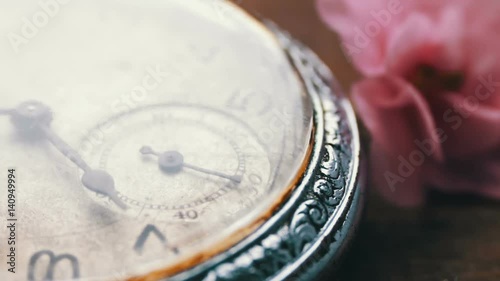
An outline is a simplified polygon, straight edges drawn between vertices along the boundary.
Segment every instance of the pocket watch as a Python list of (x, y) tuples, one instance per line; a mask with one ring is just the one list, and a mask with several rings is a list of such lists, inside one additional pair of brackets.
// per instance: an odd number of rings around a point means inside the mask
[(223, 0), (89, 0), (83, 1), (52, 0), (48, 1), (11, 1), (0, 4), (0, 32), (6, 36), (0, 43), (0, 221), (8, 226), (0, 230), (0, 280), (16, 281), (193, 280), (311, 280), (326, 268), (335, 266), (350, 241), (361, 212), (363, 199), (363, 176), (359, 134), (352, 108), (337, 86), (331, 73), (315, 54), (273, 23), (256, 19), (235, 5)]

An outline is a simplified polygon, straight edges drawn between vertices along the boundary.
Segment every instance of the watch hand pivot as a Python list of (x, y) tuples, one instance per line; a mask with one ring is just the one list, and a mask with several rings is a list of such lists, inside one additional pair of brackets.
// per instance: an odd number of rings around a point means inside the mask
[(47, 106), (37, 101), (27, 101), (22, 103), (14, 109), (3, 111), (11, 116), (11, 121), (15, 127), (22, 134), (26, 136), (47, 139), (55, 148), (79, 167), (84, 173), (82, 180), (82, 184), (90, 190), (107, 196), (118, 206), (123, 209), (127, 208), (126, 204), (118, 197), (113, 178), (109, 173), (99, 170), (93, 170), (83, 159), (80, 154), (62, 139), (59, 135), (54, 132), (50, 126), (53, 120), (53, 114), (51, 109)]

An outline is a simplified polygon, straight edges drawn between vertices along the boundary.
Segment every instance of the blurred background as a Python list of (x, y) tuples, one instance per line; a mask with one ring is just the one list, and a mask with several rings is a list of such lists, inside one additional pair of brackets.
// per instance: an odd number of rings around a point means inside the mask
[[(500, 206), (496, 203), (468, 196), (445, 196), (437, 193), (431, 194), (429, 204), (424, 208), (417, 210), (404, 210), (389, 206), (370, 191), (365, 218), (359, 228), (358, 234), (338, 273), (326, 272), (320, 280), (359, 281), (363, 280), (378, 281), (491, 281), (500, 281)], [(253, 13), (272, 20), (313, 49), (330, 67), (347, 93), (351, 84), (359, 77), (341, 52), (337, 37), (323, 25), (316, 13), (313, 0), (234, 0), (239, 4)]]

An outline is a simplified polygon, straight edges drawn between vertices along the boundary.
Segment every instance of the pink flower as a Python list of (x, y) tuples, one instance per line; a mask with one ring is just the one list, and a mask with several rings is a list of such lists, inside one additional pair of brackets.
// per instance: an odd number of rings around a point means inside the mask
[(385, 197), (395, 203), (404, 206), (416, 206), (425, 201), (425, 187), (433, 187), (449, 192), (475, 193), (500, 199), (500, 0), (438, 0), (317, 0), (318, 9), (325, 22), (340, 35), (345, 52), (365, 78), (353, 86), (352, 97), (361, 118), (372, 135), (371, 158), (373, 182)]

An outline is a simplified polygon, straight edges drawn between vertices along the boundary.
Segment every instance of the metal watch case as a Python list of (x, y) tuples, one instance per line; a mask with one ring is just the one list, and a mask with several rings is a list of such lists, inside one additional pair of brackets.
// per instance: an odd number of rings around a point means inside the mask
[(255, 232), (230, 249), (206, 262), (175, 276), (170, 280), (192, 280), (215, 281), (238, 280), (311, 280), (327, 267), (332, 267), (339, 263), (340, 258), (351, 240), (362, 212), (364, 192), (364, 175), (359, 134), (355, 116), (349, 101), (341, 92), (329, 69), (312, 51), (270, 22), (266, 22), (267, 27), (273, 32), (302, 80), (314, 107), (314, 124), (313, 149), (306, 169), (298, 185), (276, 213)]

